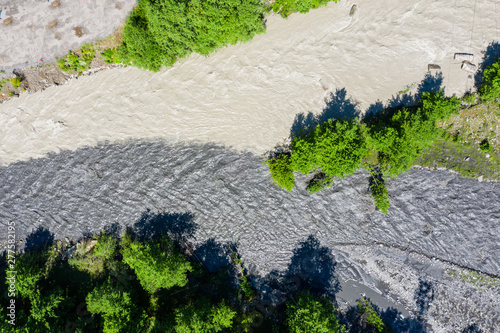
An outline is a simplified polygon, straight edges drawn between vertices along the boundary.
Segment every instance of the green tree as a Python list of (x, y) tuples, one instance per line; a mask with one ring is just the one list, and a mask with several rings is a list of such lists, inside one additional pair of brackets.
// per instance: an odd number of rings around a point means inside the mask
[(123, 31), (123, 44), (120, 52), (132, 61), (135, 66), (146, 69), (157, 71), (163, 66), (172, 66), (178, 59), (183, 58), (194, 52), (206, 55), (224, 46), (250, 40), (254, 35), (265, 31), (263, 16), (264, 7), (260, 0), (224, 0), (220, 1), (212, 0), (207, 1), (193, 0), (141, 0), (128, 19)]
[(30, 319), (33, 319), (38, 324), (43, 325), (46, 329), (50, 330), (55, 328), (50, 326), (49, 319), (52, 318), (58, 318), (58, 315), (55, 310), (57, 309), (60, 303), (64, 300), (63, 291), (58, 287), (57, 287), (47, 295), (42, 297), (40, 290), (36, 289), (32, 295), (30, 300), (31, 302)]
[(340, 324), (335, 314), (336, 311), (331, 302), (323, 298), (313, 297), (309, 292), (302, 292), (297, 298), (295, 302), (291, 301), (287, 303), (286, 318), (286, 323), (291, 333), (326, 333), (347, 332), (344, 326)]
[(109, 280), (102, 285), (97, 287), (88, 294), (86, 298), (87, 308), (90, 313), (101, 315), (104, 320), (104, 327), (103, 332), (108, 333), (135, 331), (132, 329), (137, 327), (143, 316), (139, 311), (134, 309), (134, 305), (129, 292), (124, 291), (112, 285), (112, 284)]
[(231, 328), (236, 312), (234, 311), (223, 301), (217, 304), (211, 304), (207, 299), (203, 299), (195, 304), (183, 306), (175, 310), (175, 332), (180, 333), (206, 333), (219, 332), (227, 328)]
[(500, 98), (500, 58), (497, 61), (485, 69), (483, 75), (483, 81), (480, 88), (479, 93), (482, 98), (488, 101), (494, 101)]
[[(16, 280), (16, 291), (22, 298), (33, 299), (37, 296), (37, 287), (39, 283), (45, 276), (45, 272), (46, 270), (45, 265), (47, 261), (47, 249), (39, 249), (41, 250), (28, 251), (16, 258), (15, 268), (16, 274), (15, 276)], [(5, 280), (8, 285), (10, 280)]]
[(331, 119), (326, 122), (318, 126), (312, 133), (295, 138), (292, 143), (291, 164), (292, 169), (300, 172), (306, 174), (321, 167), (323, 173), (330, 177), (343, 177), (347, 174), (352, 174), (359, 168), (362, 159), (367, 153), (365, 141), (361, 127), (358, 122), (352, 121)]
[(187, 282), (187, 273), (192, 271), (192, 267), (185, 257), (176, 250), (173, 243), (165, 236), (155, 241), (151, 241), (145, 244), (133, 239), (129, 232), (123, 236), (122, 245), (123, 262), (129, 265), (135, 272), (140, 283), (147, 292), (153, 293), (162, 288), (168, 289), (174, 286), (184, 286)]

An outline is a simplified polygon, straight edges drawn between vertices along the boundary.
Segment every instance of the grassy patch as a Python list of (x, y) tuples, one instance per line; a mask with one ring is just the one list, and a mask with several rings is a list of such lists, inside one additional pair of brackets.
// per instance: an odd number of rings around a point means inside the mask
[(451, 269), (446, 273), (450, 276), (458, 279), (465, 283), (469, 283), (476, 287), (481, 288), (487, 287), (500, 288), (500, 280), (495, 278), (490, 277), (474, 271), (468, 270), (457, 270)]
[(453, 115), (446, 121), (438, 122), (438, 126), (445, 130), (445, 135), (434, 142), (432, 146), (424, 151), (422, 155), (414, 163), (431, 168), (443, 167), (458, 172), (462, 177), (477, 178), (482, 176), (488, 179), (500, 180), (500, 108), (491, 103), (485, 103), (461, 110), (459, 114)]

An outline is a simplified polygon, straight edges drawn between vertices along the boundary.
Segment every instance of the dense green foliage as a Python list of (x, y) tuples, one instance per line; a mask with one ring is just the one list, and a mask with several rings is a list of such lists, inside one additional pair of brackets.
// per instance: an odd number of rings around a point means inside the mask
[(286, 321), (290, 333), (327, 333), (346, 332), (345, 327), (340, 324), (335, 314), (336, 311), (331, 302), (325, 299), (314, 297), (309, 292), (302, 292), (294, 302), (289, 302), (287, 305), (287, 317)]
[(275, 0), (272, 4), (272, 8), (274, 13), (280, 13), (281, 16), (285, 18), (294, 12), (305, 13), (309, 12), (310, 9), (315, 9), (321, 6), (326, 6), (327, 3), (331, 1), (337, 2), (339, 0)]
[(220, 1), (178, 0), (141, 0), (128, 19), (123, 32), (123, 45), (120, 51), (122, 55), (130, 58), (134, 66), (150, 70), (157, 71), (163, 66), (171, 66), (179, 59), (187, 56), (194, 52), (199, 54), (206, 55), (224, 46), (250, 40), (255, 34), (264, 32), (265, 28), (263, 18), (264, 7), (260, 0), (224, 0)]
[(187, 273), (193, 270), (191, 265), (182, 254), (176, 251), (172, 242), (166, 236), (157, 241), (152, 241), (145, 244), (133, 239), (133, 237), (128, 233), (123, 237), (122, 246), (123, 262), (127, 263), (135, 272), (137, 277), (144, 289), (150, 293), (154, 293), (161, 288), (170, 288), (174, 286), (185, 286), (187, 282)]
[(278, 158), (268, 160), (268, 164), (270, 172), (271, 172), (272, 178), (276, 185), (290, 192), (294, 186), (294, 176), (291, 167), (290, 155), (282, 154), (277, 157)]
[(212, 304), (206, 299), (202, 299), (202, 300), (191, 305), (186, 305), (175, 310), (175, 333), (206, 333), (219, 332), (226, 328), (230, 328), (232, 326), (234, 317), (236, 316), (236, 312), (226, 305), (224, 301), (217, 304)]
[(304, 174), (308, 174), (321, 168), (322, 172), (330, 177), (343, 177), (347, 174), (350, 174), (359, 168), (362, 159), (366, 154), (365, 142), (360, 125), (356, 122), (352, 121), (338, 120), (330, 119), (330, 120), (318, 126), (312, 133), (294, 138), (291, 145), (291, 168)]
[(291, 145), (291, 156), (283, 154), (268, 162), (272, 177), (276, 184), (290, 191), (294, 184), (292, 171), (298, 171), (304, 174), (321, 170), (322, 176), (314, 179), (307, 188), (312, 193), (331, 185), (334, 177), (343, 177), (354, 172), (360, 167), (362, 158), (366, 155), (367, 151), (362, 129), (359, 123), (352, 121), (330, 119), (311, 132), (294, 138)]
[(500, 99), (500, 58), (497, 61), (484, 70), (483, 77), (483, 81), (479, 90), (480, 97), (485, 100), (490, 101), (494, 101)]
[(424, 93), (420, 101), (423, 106), (416, 108), (404, 108), (396, 112), (388, 119), (381, 118), (374, 122), (369, 128), (367, 140), (369, 148), (378, 152), (378, 159), (384, 173), (389, 176), (397, 176), (406, 171), (412, 166), (416, 158), (436, 140), (443, 132), (436, 127), (436, 121), (444, 119), (459, 111), (460, 104), (460, 100), (454, 97), (450, 98), (445, 98), (441, 91), (438, 93)]
[[(141, 323), (141, 315), (135, 310), (134, 305), (129, 292), (122, 291), (122, 289), (112, 285), (112, 282), (108, 280), (104, 284), (97, 287), (88, 294), (86, 298), (87, 308), (92, 314), (100, 314), (104, 321), (103, 333), (116, 333), (133, 330), (133, 326)], [(139, 318), (131, 319), (134, 315)]]

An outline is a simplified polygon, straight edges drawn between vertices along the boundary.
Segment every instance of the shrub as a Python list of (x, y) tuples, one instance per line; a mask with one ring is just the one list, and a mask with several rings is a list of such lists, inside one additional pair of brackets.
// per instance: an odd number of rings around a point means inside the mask
[(264, 32), (265, 28), (263, 17), (264, 6), (260, 0), (223, 0), (219, 1), (175, 0), (141, 0), (128, 19), (123, 32), (123, 43), (120, 53), (129, 57), (135, 66), (149, 70), (158, 71), (163, 66), (172, 66), (178, 59), (186, 57), (194, 52), (206, 55), (224, 46), (250, 40), (255, 34)]
[(293, 170), (299, 171), (304, 174), (315, 171), (319, 168), (329, 177), (339, 177), (343, 178), (346, 174), (352, 174), (359, 168), (362, 159), (367, 153), (365, 141), (360, 125), (354, 121), (350, 121), (330, 119), (326, 122), (318, 126), (312, 133), (295, 138), (292, 143), (291, 165)]
[(487, 152), (491, 151), (491, 147), (487, 139), (485, 139), (481, 141), (480, 145), (480, 149), (485, 152)]
[(188, 282), (187, 277), (187, 273), (193, 270), (191, 265), (184, 256), (176, 250), (173, 243), (165, 236), (157, 241), (150, 241), (149, 243), (143, 244), (133, 239), (129, 233), (125, 233), (122, 244), (123, 261), (131, 267), (135, 272), (139, 281), (144, 289), (150, 293), (154, 293), (159, 289), (164, 288), (168, 289), (174, 286), (184, 286)]
[(121, 63), (127, 63), (126, 59), (122, 59), (119, 48), (108, 48), (101, 53), (101, 55), (106, 63), (108, 64)]
[(294, 186), (294, 176), (291, 167), (291, 162), (290, 155), (282, 154), (275, 158), (267, 161), (272, 178), (275, 184), (284, 189), (290, 192)]
[(379, 181), (374, 179), (374, 180), (370, 186), (371, 192), (372, 197), (376, 206), (383, 214), (387, 214), (390, 204), (388, 192), (383, 181)]
[(211, 305), (209, 301), (204, 299), (197, 303), (197, 304), (184, 306), (176, 309), (175, 312), (175, 332), (180, 333), (206, 333), (219, 332), (225, 329), (232, 327), (233, 319), (236, 315), (236, 312), (226, 305), (224, 301)]
[(370, 302), (366, 299), (362, 299), (362, 300), (357, 302), (358, 310), (362, 313), (362, 317), (363, 321), (369, 325), (373, 326), (378, 332), (382, 333), (393, 333), (392, 329), (390, 327), (386, 326), (379, 314), (375, 310)]
[(333, 178), (323, 173), (320, 173), (311, 180), (307, 186), (307, 190), (311, 193), (315, 193), (320, 191), (326, 188), (330, 187), (333, 182)]
[(78, 52), (74, 51), (69, 51), (68, 55), (58, 60), (58, 64), (60, 69), (65, 72), (80, 72), (87, 69), (96, 55), (94, 47), (90, 44), (86, 44), (81, 47)]
[(11, 77), (10, 81), (14, 89), (15, 89), (19, 88), (22, 80), (21, 81), (21, 77), (17, 76), (16, 76), (12, 78)]
[(327, 299), (313, 297), (309, 292), (302, 292), (297, 298), (295, 303), (291, 302), (287, 302), (286, 319), (286, 323), (291, 333), (323, 333), (346, 332), (345, 326), (341, 325), (335, 315), (335, 310), (332, 304)]
[(325, 6), (330, 1), (337, 2), (339, 0), (275, 0), (272, 4), (272, 9), (274, 13), (279, 13), (284, 18), (288, 17), (291, 13), (295, 12), (306, 13), (311, 9), (315, 9), (321, 6)]
[(479, 90), (479, 93), (482, 98), (488, 101), (493, 101), (500, 98), (500, 58), (497, 61), (485, 69), (483, 75), (483, 81)]

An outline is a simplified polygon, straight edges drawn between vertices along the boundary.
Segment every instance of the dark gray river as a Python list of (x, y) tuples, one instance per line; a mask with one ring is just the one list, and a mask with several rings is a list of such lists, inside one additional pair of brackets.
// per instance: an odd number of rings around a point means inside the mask
[(15, 220), (17, 237), (21, 241), (32, 231), (41, 226), (50, 230), (56, 238), (78, 238), (111, 226), (135, 226), (147, 234), (153, 224), (183, 235), (195, 246), (212, 239), (216, 242), (234, 244), (253, 276), (264, 276), (272, 271), (290, 270), (290, 262), (300, 249), (307, 249), (306, 241), (311, 235), (316, 245), (332, 249), (341, 246), (364, 246), (397, 250), (403, 253), (415, 253), (487, 273), (494, 276), (500, 275), (500, 183), (480, 182), (443, 171), (413, 170), (387, 183), (392, 205), (387, 216), (376, 210), (368, 191), (368, 173), (362, 171), (338, 181), (329, 189), (312, 195), (305, 190), (302, 177), (298, 177), (296, 189), (289, 193), (275, 186), (262, 159), (249, 153), (240, 154), (216, 145), (169, 144), (163, 141), (151, 142), (131, 142), (123, 144), (106, 144), (52, 155), (46, 158), (19, 162), (0, 168), (0, 213), (2, 242), (6, 239), (7, 223)]

